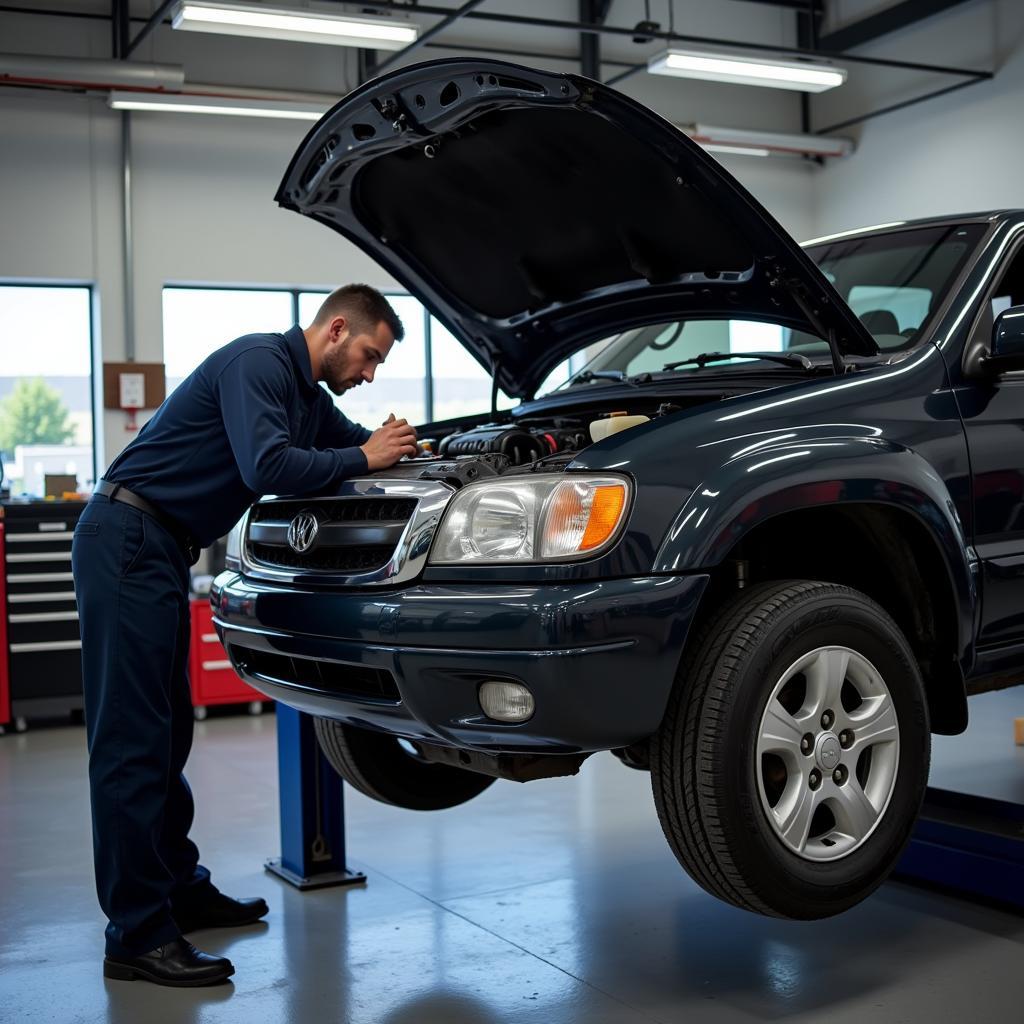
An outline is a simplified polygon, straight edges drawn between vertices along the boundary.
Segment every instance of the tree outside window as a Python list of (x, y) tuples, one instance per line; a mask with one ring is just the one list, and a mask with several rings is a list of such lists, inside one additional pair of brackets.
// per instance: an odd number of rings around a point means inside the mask
[(42, 444), (63, 445), (74, 440), (75, 429), (70, 420), (70, 413), (62, 401), (60, 393), (41, 378), (20, 378), (11, 393), (0, 404), (0, 450), (14, 451), (18, 445), (38, 445)]

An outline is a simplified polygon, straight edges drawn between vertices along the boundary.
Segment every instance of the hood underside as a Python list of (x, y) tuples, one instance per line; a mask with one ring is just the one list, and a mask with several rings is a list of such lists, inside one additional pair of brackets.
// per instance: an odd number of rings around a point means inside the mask
[(621, 93), (579, 76), (544, 73), (502, 62), (458, 59), (418, 64), (372, 81), (344, 98), (313, 128), (293, 158), (276, 196), (281, 205), (323, 222), (362, 248), (431, 309), (513, 396), (529, 397), (554, 366), (587, 341), (643, 323), (685, 317), (765, 319), (823, 336), (832, 331), (842, 353), (871, 354), (877, 350), (870, 335), (806, 255), (764, 209), (717, 163), (675, 127)]

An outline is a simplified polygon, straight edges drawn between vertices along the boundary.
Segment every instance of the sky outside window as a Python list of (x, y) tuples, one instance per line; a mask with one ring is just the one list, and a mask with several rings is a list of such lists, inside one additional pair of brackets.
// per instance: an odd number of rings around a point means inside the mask
[(283, 332), (292, 325), (292, 299), (289, 291), (167, 287), (163, 291), (163, 343), (167, 390), (168, 394), (210, 354), (227, 343), (245, 334)]
[[(81, 488), (93, 478), (93, 455), (91, 295), (89, 287), (0, 285), (0, 439), (6, 480), (14, 493), (43, 494), (45, 474), (75, 475)], [(43, 325), (52, 325), (43, 337)]]

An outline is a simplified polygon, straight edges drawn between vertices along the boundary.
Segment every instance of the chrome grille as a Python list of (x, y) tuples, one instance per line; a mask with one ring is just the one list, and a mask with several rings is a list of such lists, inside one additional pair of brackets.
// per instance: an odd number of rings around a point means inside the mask
[[(454, 491), (448, 485), (435, 482), (366, 479), (345, 482), (337, 496), (309, 499), (269, 498), (253, 506), (247, 516), (242, 550), (243, 572), (254, 577), (324, 583), (355, 584), (400, 582), (420, 572), (443, 508)], [(316, 519), (315, 537), (306, 550), (298, 550), (288, 530), (295, 519), (307, 512)]]
[(250, 524), (282, 520), (289, 520), (302, 511), (314, 507), (318, 516), (323, 522), (335, 523), (364, 522), (368, 523), (397, 522), (405, 523), (412, 516), (417, 502), (415, 498), (351, 497), (347, 498), (307, 500), (277, 500), (261, 503), (254, 506)]
[(296, 553), (286, 546), (273, 544), (251, 543), (250, 550), (255, 560), (267, 565), (274, 565), (299, 570), (363, 572), (379, 569), (387, 563), (394, 551), (394, 545), (372, 545), (368, 547), (341, 546), (326, 548), (317, 548), (302, 554)]

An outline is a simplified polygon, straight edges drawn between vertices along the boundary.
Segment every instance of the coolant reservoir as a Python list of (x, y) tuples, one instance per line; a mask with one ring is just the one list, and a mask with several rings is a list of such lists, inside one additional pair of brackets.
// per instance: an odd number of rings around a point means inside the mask
[(592, 441), (597, 442), (614, 433), (648, 422), (650, 418), (644, 415), (631, 415), (624, 411), (611, 412), (607, 417), (590, 422), (589, 430)]

